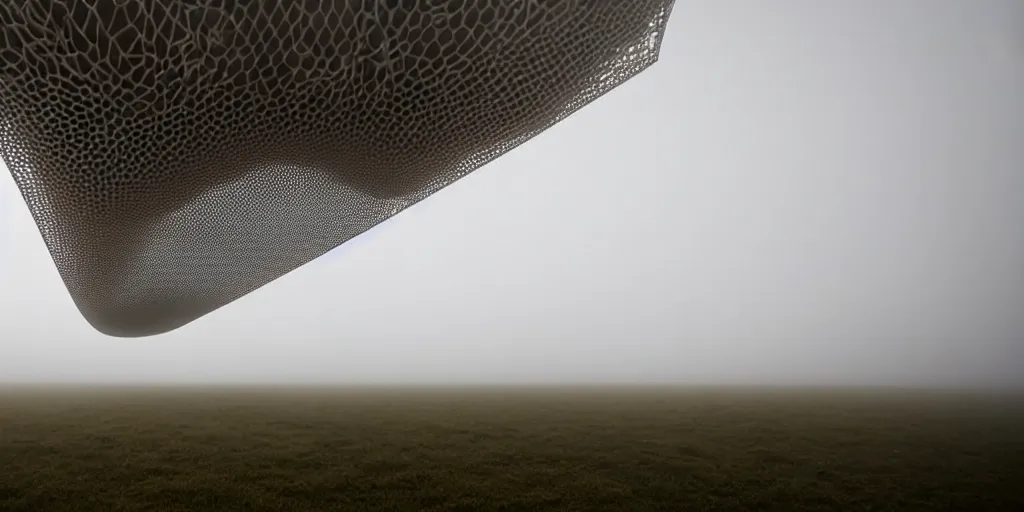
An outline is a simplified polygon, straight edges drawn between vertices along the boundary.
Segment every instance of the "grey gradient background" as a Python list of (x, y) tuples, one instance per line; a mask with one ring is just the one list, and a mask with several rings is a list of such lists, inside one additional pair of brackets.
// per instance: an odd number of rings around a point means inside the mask
[(928, 385), (1019, 385), (1024, 383), (1024, 3), (1019, 0), (868, 0), (678, 1), (658, 65), (527, 144), (350, 243), (218, 311), (167, 335), (141, 339), (108, 338), (92, 330), (75, 310), (6, 167), (0, 171), (0, 381), (317, 383), (322, 382), (629, 382)]

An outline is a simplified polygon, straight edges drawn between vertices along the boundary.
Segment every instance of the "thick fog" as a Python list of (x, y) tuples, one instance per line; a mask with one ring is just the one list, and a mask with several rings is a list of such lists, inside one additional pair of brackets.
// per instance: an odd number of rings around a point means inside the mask
[(177, 331), (147, 339), (113, 339), (95, 332), (76, 311), (6, 166), (0, 173), (0, 381), (343, 383), (494, 382), (632, 382), (923, 385), (1024, 384), (1024, 2), (1017, 0), (876, 0), (678, 1), (657, 65), (525, 145), (313, 263)]

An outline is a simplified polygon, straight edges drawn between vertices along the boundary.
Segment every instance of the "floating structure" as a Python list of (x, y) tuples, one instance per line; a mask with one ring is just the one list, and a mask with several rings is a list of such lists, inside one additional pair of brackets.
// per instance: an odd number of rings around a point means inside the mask
[[(319, 256), (512, 149), (656, 62), (674, 0), (22, 0), (0, 3), (0, 153), (21, 190), (61, 276), (83, 317), (99, 331), (113, 336), (134, 337), (168, 332), (223, 306)], [(402, 283), (381, 283), (399, 292)]]

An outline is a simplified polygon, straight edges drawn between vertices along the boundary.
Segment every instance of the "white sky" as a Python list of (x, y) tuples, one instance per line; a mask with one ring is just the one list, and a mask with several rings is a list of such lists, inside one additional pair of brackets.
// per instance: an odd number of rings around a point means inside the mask
[(97, 334), (78, 313), (5, 166), (0, 174), (0, 381), (301, 382), (607, 382), (953, 384), (1024, 384), (1024, 2), (1017, 0), (778, 0), (677, 1), (659, 64), (530, 142), (334, 252), (179, 330), (152, 338), (120, 339)]

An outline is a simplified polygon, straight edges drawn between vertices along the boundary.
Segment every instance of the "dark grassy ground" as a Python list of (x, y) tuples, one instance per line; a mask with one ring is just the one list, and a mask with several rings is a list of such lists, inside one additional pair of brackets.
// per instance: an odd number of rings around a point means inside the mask
[(101, 510), (669, 510), (909, 510), (1024, 511), (1024, 403), (1019, 395), (936, 391), (824, 389), (420, 389), (20, 389), (0, 389), (0, 511)]

